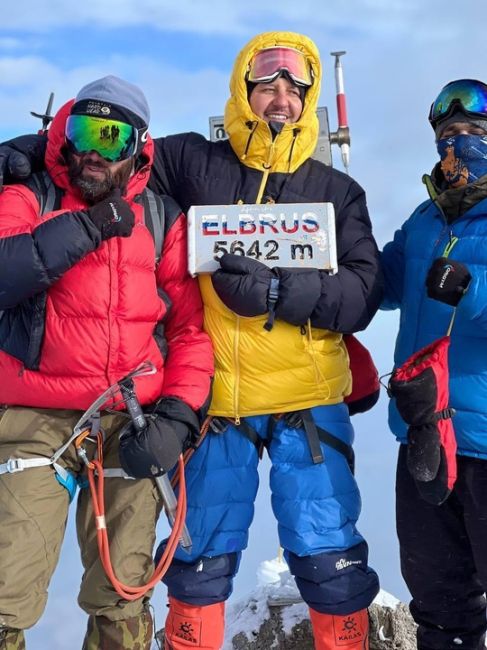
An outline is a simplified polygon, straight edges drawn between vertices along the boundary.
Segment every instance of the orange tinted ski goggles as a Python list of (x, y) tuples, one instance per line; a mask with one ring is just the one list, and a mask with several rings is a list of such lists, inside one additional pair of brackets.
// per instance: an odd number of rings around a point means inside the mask
[(311, 86), (313, 82), (312, 71), (303, 52), (293, 48), (277, 46), (263, 49), (256, 53), (249, 65), (246, 80), (255, 83), (264, 83), (274, 81), (285, 70), (293, 82), (298, 85), (307, 86)]

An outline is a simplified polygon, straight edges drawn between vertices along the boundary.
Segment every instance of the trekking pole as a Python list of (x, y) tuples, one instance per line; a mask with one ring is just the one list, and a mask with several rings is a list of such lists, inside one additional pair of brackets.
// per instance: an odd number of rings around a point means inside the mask
[[(128, 412), (132, 419), (133, 425), (137, 433), (143, 431), (146, 426), (146, 419), (135, 392), (133, 380), (131, 378), (120, 381), (120, 391), (124, 400)], [(169, 479), (167, 473), (162, 474), (164, 475), (154, 477), (155, 482), (158, 489), (171, 526), (175, 523), (177, 503), (177, 499)], [(192, 547), (192, 541), (186, 525), (184, 524), (181, 532), (180, 545), (187, 553), (191, 553)]]
[(348, 123), (343, 76), (343, 69), (340, 57), (347, 53), (344, 51), (337, 51), (329, 53), (335, 57), (335, 72), (336, 94), (338, 122), (338, 128), (336, 132), (330, 134), (330, 141), (339, 145), (341, 152), (341, 156), (344, 167), (347, 174), (349, 173), (350, 155), (350, 133)]

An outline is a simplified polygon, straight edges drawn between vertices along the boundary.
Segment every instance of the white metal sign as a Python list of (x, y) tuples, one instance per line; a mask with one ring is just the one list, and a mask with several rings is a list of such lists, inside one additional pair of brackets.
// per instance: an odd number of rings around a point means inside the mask
[(333, 203), (310, 203), (288, 204), (260, 204), (197, 206), (192, 206), (188, 212), (189, 271), (193, 275), (206, 272), (213, 272), (219, 268), (218, 259), (227, 252), (253, 258), (270, 267), (274, 266), (320, 268), (335, 274), (337, 270), (337, 262), (334, 208)]

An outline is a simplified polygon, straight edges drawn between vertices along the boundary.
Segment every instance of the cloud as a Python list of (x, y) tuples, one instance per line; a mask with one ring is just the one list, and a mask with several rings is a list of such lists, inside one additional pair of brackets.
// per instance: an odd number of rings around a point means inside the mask
[[(178, 3), (156, 0), (106, 0), (102, 3), (97, 0), (86, 0), (82, 3), (67, 2), (60, 0), (19, 0), (2, 19), (3, 30), (15, 29), (24, 31), (41, 32), (57, 27), (77, 25), (92, 26), (104, 26), (107, 30), (125, 26), (145, 25), (166, 31), (177, 31), (216, 34), (242, 34), (254, 29), (256, 21), (266, 17), (276, 25), (285, 22), (291, 25), (307, 22), (323, 28), (331, 29), (347, 27), (381, 31), (392, 29), (406, 31), (420, 13), (425, 14), (425, 8), (403, 0), (349, 0), (345, 3), (340, 0), (327, 1), (325, 9), (319, 0), (303, 0), (299, 5), (299, 12), (294, 0), (284, 0), (267, 10), (260, 0), (245, 0), (229, 3), (225, 0), (214, 0), (211, 4), (203, 5), (191, 0)], [(359, 13), (366, 18), (360, 23), (356, 20)]]
[[(369, 207), (378, 239), (383, 244), (426, 194), (419, 178), (433, 167), (436, 157), (433, 135), (426, 118), (430, 103), (443, 84), (456, 77), (483, 78), (484, 40), (482, 22), (487, 6), (477, 6), (473, 15), (474, 0), (465, 0), (465, 11), (450, 15), (438, 0), (422, 3), (403, 0), (331, 0), (324, 11), (318, 0), (302, 0), (297, 14), (295, 2), (283, 2), (269, 10), (256, 0), (231, 3), (215, 0), (210, 7), (186, 1), (175, 4), (150, 0), (109, 2), (65, 3), (41, 0), (34, 6), (31, 0), (19, 0), (6, 18), (10, 27), (47, 31), (25, 41), (24, 56), (15, 56), (17, 49), (0, 56), (0, 139), (40, 127), (29, 111), (43, 112), (50, 92), (55, 91), (55, 109), (88, 81), (108, 73), (118, 74), (142, 86), (152, 108), (152, 133), (157, 135), (194, 129), (208, 135), (208, 116), (222, 114), (228, 91), (228, 79), (233, 58), (250, 35), (265, 30), (290, 27), (312, 36), (320, 49), (325, 67), (321, 105), (328, 105), (331, 130), (336, 127), (332, 50), (348, 50), (343, 60), (352, 140), (351, 172), (367, 191)], [(78, 51), (66, 41), (59, 42), (79, 26), (104, 28), (105, 39), (98, 36)], [(122, 24), (134, 28), (143, 24), (161, 30), (162, 38), (152, 31), (153, 49), (143, 49), (139, 38), (130, 43), (130, 31), (118, 32)], [(193, 52), (177, 50), (177, 36), (168, 37), (173, 29), (195, 34), (197, 46)], [(334, 153), (335, 164), (340, 168), (338, 149)], [(210, 44), (215, 55), (204, 55)], [(211, 34), (198, 42), (196, 34)], [(83, 38), (78, 28), (76, 38)]]
[(228, 85), (228, 75), (209, 69), (190, 71), (182, 71), (173, 66), (160, 63), (144, 57), (131, 56), (129, 60), (119, 55), (112, 55), (101, 63), (94, 65), (76, 65), (67, 71), (41, 57), (0, 57), (0, 113), (2, 117), (0, 137), (11, 137), (22, 132), (36, 130), (41, 125), (30, 115), (30, 111), (44, 112), (50, 91), (55, 92), (54, 111), (70, 98), (74, 97), (81, 87), (92, 80), (108, 74), (119, 75), (139, 85), (145, 93), (152, 108), (152, 132), (157, 136), (172, 132), (198, 129), (208, 133), (208, 117), (212, 114), (221, 114), (226, 97)]
[(22, 40), (18, 38), (10, 37), (0, 37), (0, 50), (11, 50), (20, 49), (22, 46)]

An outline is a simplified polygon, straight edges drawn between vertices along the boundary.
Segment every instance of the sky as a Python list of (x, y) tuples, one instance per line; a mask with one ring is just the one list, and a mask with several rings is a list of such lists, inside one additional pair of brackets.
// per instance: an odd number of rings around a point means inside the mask
[[(55, 92), (54, 111), (75, 95), (83, 85), (106, 74), (115, 74), (139, 85), (147, 96), (152, 112), (151, 131), (154, 136), (190, 130), (208, 134), (208, 116), (221, 115), (228, 95), (228, 82), (234, 58), (248, 40), (262, 31), (289, 30), (304, 33), (315, 41), (321, 53), (324, 71), (320, 106), (328, 106), (331, 131), (337, 127), (332, 50), (344, 50), (344, 77), (352, 145), (350, 173), (365, 188), (377, 243), (382, 247), (426, 194), (420, 177), (431, 170), (437, 159), (433, 132), (427, 121), (429, 106), (443, 85), (456, 77), (487, 79), (485, 48), (487, 5), (483, 0), (464, 0), (460, 3), (449, 0), (282, 0), (273, 4), (260, 0), (171, 1), (165, 0), (15, 0), (3, 14), (0, 29), (0, 139), (36, 131), (41, 124), (29, 111), (44, 112), (50, 92)], [(384, 390), (379, 404), (371, 413), (353, 418), (356, 430), (357, 477), (364, 501), (359, 528), (369, 542), (371, 564), (378, 570), (384, 589), (405, 601), (409, 595), (400, 575), (394, 520), (394, 475), (397, 446), (387, 427), (387, 397)], [(81, 573), (75, 535), (70, 521), (60, 564), (50, 589), (50, 601), (43, 620), (28, 636), (32, 648), (78, 647), (85, 619), (75, 603)], [(252, 588), (260, 561), (275, 557), (278, 546), (275, 523), (270, 513), (268, 482), (269, 463), (264, 458), (261, 468), (261, 484), (250, 542), (235, 587), (235, 599)], [(361, 338), (371, 349), (381, 375), (390, 372), (398, 314), (380, 313)], [(161, 587), (153, 597), (158, 625), (165, 619), (164, 591)], [(333, 151), (334, 165), (341, 170), (339, 151)]]

